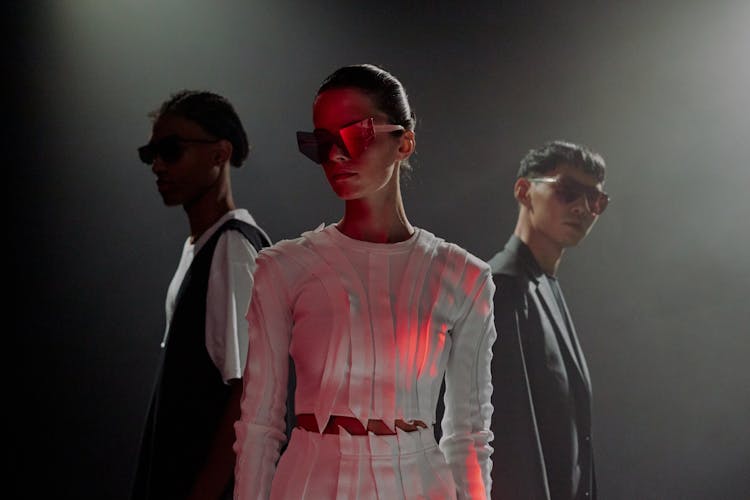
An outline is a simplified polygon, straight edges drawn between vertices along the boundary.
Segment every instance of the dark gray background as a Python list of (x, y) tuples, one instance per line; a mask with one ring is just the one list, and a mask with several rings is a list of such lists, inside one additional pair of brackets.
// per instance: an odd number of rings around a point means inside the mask
[(514, 226), (516, 211), (511, 189), (518, 160), (526, 150), (554, 137), (585, 143), (603, 154), (609, 165), (607, 185), (613, 201), (584, 245), (566, 253), (560, 275), (593, 376), (595, 441), (599, 484), (603, 499), (750, 499), (750, 392), (748, 323), (750, 155), (750, 3), (745, 1), (509, 2), (424, 4), (411, 2), (109, 2), (81, 1), (17, 3), (5, 15), (17, 27), (9, 44), (5, 78), (17, 84), (7, 96), (19, 112), (9, 139), (11, 185), (10, 274), (18, 277), (9, 305), (14, 329), (7, 355), (16, 361), (13, 396), (21, 410), (11, 436), (12, 477), (34, 472), (23, 484), (24, 497), (126, 498), (163, 326), (163, 300), (189, 227), (181, 208), (163, 208), (150, 169), (138, 163), (135, 148), (149, 139), (148, 112), (179, 88), (205, 88), (224, 94), (236, 105), (255, 149), (247, 165), (234, 173), (234, 195), (275, 239), (292, 237), (323, 222), (335, 222), (343, 210), (316, 166), (296, 152), (294, 130), (311, 128), (311, 102), (320, 80), (340, 65), (362, 62), (383, 64), (404, 82), (418, 116), (416, 169), (404, 192), (409, 220), (487, 259), (503, 245)]

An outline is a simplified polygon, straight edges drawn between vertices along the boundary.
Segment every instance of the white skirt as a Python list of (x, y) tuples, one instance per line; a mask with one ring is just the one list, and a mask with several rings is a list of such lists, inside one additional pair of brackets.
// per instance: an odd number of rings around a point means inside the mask
[(299, 429), (293, 429), (289, 445), (280, 460), (273, 478), (271, 500), (381, 499), (394, 500), (407, 500), (426, 499), (443, 500), (456, 498), (456, 487), (449, 467), (435, 440), (432, 429), (422, 429), (408, 433), (397, 428), (397, 435), (383, 436), (371, 434), (364, 436), (351, 436), (343, 430), (339, 434), (320, 434)]

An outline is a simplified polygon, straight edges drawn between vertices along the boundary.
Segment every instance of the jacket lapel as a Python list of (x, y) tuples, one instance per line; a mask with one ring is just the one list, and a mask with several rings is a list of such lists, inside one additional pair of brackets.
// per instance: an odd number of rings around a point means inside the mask
[[(575, 366), (580, 377), (589, 394), (591, 390), (588, 370), (579, 345), (571, 316), (565, 304), (565, 314), (570, 318), (571, 332), (567, 329), (565, 320), (562, 316), (553, 292), (545, 276), (528, 247), (516, 236), (512, 235), (506, 245), (504, 251), (496, 255), (490, 262), (493, 273), (504, 273), (512, 275), (520, 271), (526, 274), (529, 280), (529, 288), (535, 290), (536, 296), (562, 339), (569, 356)], [(519, 262), (523, 270), (515, 271), (508, 263)]]
[(578, 361), (578, 357), (570, 338), (564, 319), (561, 315), (552, 291), (546, 279), (542, 278), (537, 281), (537, 293), (549, 317), (553, 318), (554, 326), (558, 331), (563, 340), (569, 355), (576, 367), (581, 377), (585, 380), (582, 369)]
[[(542, 277), (536, 283), (536, 289), (537, 295), (548, 317), (552, 319), (553, 327), (556, 328), (565, 345), (564, 349), (568, 350), (568, 355), (575, 366), (581, 380), (586, 388), (587, 392), (591, 393), (591, 387), (589, 381), (588, 370), (582, 356), (578, 356), (577, 353), (581, 352), (575, 334), (575, 330), (569, 332), (564, 319), (557, 306), (557, 302), (550, 286), (546, 279)], [(570, 317), (569, 313), (566, 305), (566, 314)], [(573, 322), (571, 319), (570, 324), (573, 329)]]
[[(589, 393), (591, 392), (591, 386), (590, 377), (586, 361), (579, 343), (577, 333), (572, 320), (571, 318), (570, 324), (571, 331), (570, 334), (570, 340), (577, 356), (576, 358), (579, 362), (579, 368)], [(563, 304), (565, 308), (565, 313), (567, 317), (572, 318), (565, 302)]]

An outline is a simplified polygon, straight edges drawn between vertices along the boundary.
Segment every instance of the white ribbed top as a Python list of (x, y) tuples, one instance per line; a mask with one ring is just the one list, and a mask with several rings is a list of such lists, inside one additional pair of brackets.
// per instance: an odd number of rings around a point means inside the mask
[(392, 429), (394, 419), (434, 422), (441, 381), (446, 374), (446, 409), (440, 446), (453, 472), (460, 498), (471, 498), (471, 492), (489, 490), (490, 460), (491, 380), (490, 373), (491, 347), (496, 335), (492, 318), (493, 283), (488, 265), (462, 249), (418, 228), (408, 240), (393, 244), (379, 244), (350, 239), (331, 225), (266, 249), (258, 256), (253, 296), (248, 314), (250, 346), (244, 380), (241, 420), (236, 424), (238, 461), (236, 471), (238, 498), (267, 498), (284, 432), (284, 417), (289, 353), (294, 360), (297, 374), (296, 413), (314, 413), (322, 430), (330, 415), (354, 416), (366, 425), (367, 419), (383, 419)]

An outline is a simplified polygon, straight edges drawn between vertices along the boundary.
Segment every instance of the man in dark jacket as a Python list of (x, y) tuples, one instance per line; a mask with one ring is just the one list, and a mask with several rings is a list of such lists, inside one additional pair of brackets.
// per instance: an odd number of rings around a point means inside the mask
[(564, 250), (583, 240), (607, 205), (609, 198), (602, 190), (606, 166), (602, 157), (581, 146), (560, 141), (554, 141), (528, 153), (521, 162), (514, 190), (519, 206), (517, 225), (505, 248), (490, 260), (496, 286), (495, 303), (495, 318), (498, 340), (494, 347), (493, 368), (494, 440), (492, 497), (496, 499), (527, 500), (585, 500), (597, 497), (591, 436), (591, 388), (589, 374), (573, 323), (556, 276)]

